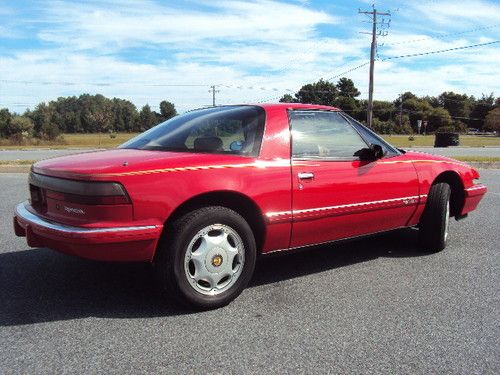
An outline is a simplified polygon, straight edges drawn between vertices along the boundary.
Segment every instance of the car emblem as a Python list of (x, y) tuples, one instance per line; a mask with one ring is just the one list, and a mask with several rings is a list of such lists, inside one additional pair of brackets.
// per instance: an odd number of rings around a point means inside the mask
[(214, 267), (218, 267), (222, 264), (223, 260), (223, 257), (220, 255), (218, 254), (213, 257), (211, 262)]
[(70, 207), (64, 206), (64, 209), (66, 212), (75, 214), (84, 215), (85, 213), (86, 212), (82, 209)]

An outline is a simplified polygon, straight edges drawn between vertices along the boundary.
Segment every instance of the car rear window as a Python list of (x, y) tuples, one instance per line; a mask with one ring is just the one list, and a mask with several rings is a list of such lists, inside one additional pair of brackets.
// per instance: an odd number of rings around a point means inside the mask
[(256, 106), (222, 106), (192, 111), (175, 117), (154, 127), (121, 145), (120, 148), (168, 151), (231, 154), (247, 156), (258, 156), (261, 144), (265, 121), (265, 112), (263, 108)]

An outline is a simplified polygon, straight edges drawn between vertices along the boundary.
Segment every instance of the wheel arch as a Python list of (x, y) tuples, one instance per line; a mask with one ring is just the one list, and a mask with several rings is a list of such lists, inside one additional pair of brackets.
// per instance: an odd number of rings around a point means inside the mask
[(450, 216), (455, 216), (459, 215), (463, 207), (465, 200), (465, 194), (464, 185), (462, 180), (457, 172), (453, 171), (444, 171), (437, 176), (433, 181), (432, 185), (439, 183), (446, 183), (450, 186), (451, 190), (450, 205)]
[(189, 212), (203, 207), (212, 206), (221, 206), (231, 209), (241, 215), (249, 224), (254, 234), (258, 253), (262, 252), (266, 233), (266, 226), (262, 212), (258, 205), (249, 197), (239, 192), (222, 190), (203, 193), (199, 195), (192, 197), (178, 206), (169, 216), (165, 222), (164, 227), (164, 233), (170, 229), (175, 220)]

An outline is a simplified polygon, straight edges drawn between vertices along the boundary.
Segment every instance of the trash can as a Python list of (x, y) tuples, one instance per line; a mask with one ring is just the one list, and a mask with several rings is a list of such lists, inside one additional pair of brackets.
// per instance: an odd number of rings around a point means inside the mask
[(445, 132), (437, 132), (435, 135), (435, 140), (434, 147), (439, 147), (458, 146), (459, 144), (459, 133)]

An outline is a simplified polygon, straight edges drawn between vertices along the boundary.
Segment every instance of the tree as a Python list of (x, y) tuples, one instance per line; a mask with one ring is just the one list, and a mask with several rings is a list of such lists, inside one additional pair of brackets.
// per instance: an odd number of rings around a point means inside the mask
[(359, 101), (352, 97), (342, 96), (338, 96), (336, 100), (335, 101), (335, 107), (347, 112), (352, 113), (358, 110), (359, 108)]
[(34, 132), (36, 136), (42, 136), (44, 131), (50, 128), (50, 119), (51, 115), (49, 106), (43, 102), (38, 104), (33, 111), (25, 113), (27, 117), (31, 118), (34, 124)]
[(452, 92), (443, 92), (438, 98), (440, 105), (447, 110), (452, 117), (459, 117), (466, 118), (470, 116), (471, 109), (473, 102), (473, 98), (468, 96), (465, 94), (459, 94)]
[(282, 98), (280, 98), (279, 102), (284, 103), (293, 103), (297, 101), (293, 98), (293, 96), (289, 94), (285, 94)]
[(410, 92), (406, 92), (402, 94), (394, 101), (394, 105), (397, 107), (399, 107), (402, 101), (403, 103), (407, 101), (407, 100), (414, 99), (418, 99), (416, 95)]
[(319, 104), (322, 105), (335, 106), (335, 101), (338, 95), (338, 91), (337, 87), (333, 83), (320, 79), (318, 82), (310, 84), (304, 85), (295, 95), (297, 101), (301, 103)]
[(488, 131), (493, 131), (497, 132), (497, 136), (499, 134), (500, 130), (500, 107), (496, 107), (488, 113), (485, 120), (485, 124), (484, 129)]
[(140, 131), (144, 131), (156, 125), (157, 121), (157, 117), (154, 111), (151, 110), (150, 106), (146, 104), (142, 108), (139, 114), (139, 123)]
[(338, 91), (338, 95), (340, 96), (352, 98), (358, 97), (360, 94), (359, 90), (355, 87), (354, 83), (351, 79), (343, 77), (341, 78), (340, 78), (336, 85), (336, 87)]
[(160, 102), (160, 121), (158, 122), (162, 122), (167, 120), (177, 115), (177, 112), (173, 103), (163, 100), (165, 101)]
[(120, 132), (129, 132), (133, 131), (138, 120), (138, 114), (136, 106), (130, 101), (116, 98), (113, 98), (114, 125), (113, 127), (115, 131)]
[[(432, 108), (427, 114), (426, 112), (424, 119), (428, 120), (428, 124), (427, 131), (433, 131), (438, 129), (442, 127), (448, 127), (453, 125), (453, 121), (448, 111), (444, 108)], [(457, 128), (461, 126), (458, 123)]]
[(12, 116), (8, 109), (5, 108), (0, 110), (0, 137), (7, 137), (8, 135), (8, 129), (10, 128), (10, 124)]
[(9, 130), (10, 135), (21, 134), (27, 137), (32, 136), (34, 131), (34, 126), (33, 122), (30, 118), (23, 116), (14, 116), (11, 120)]
[(104, 132), (112, 129), (113, 124), (111, 120), (113, 119), (113, 104), (111, 100), (102, 95), (98, 94), (93, 97), (91, 96), (87, 96), (88, 103), (88, 107), (84, 110), (83, 114), (84, 118), (87, 123), (89, 129), (92, 129), (92, 132)]
[(495, 105), (495, 99), (493, 93), (488, 96), (482, 93), (482, 97), (474, 102), (472, 109), (470, 114), (471, 120), (469, 120), (469, 126), (475, 128), (482, 129), (485, 124), (485, 120), (488, 113), (494, 109)]

